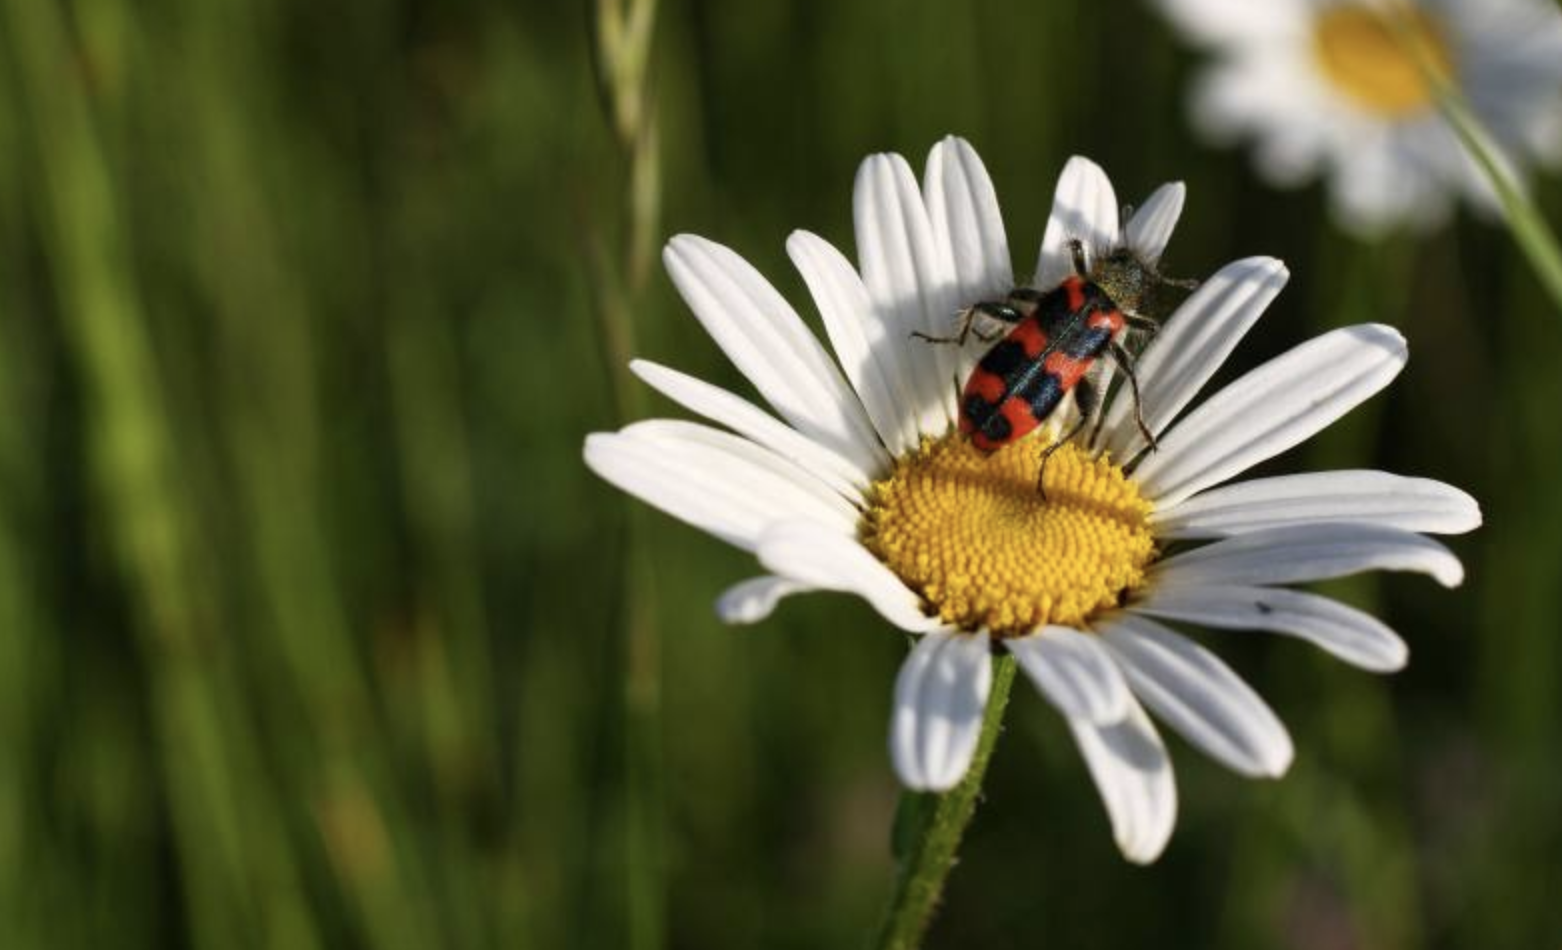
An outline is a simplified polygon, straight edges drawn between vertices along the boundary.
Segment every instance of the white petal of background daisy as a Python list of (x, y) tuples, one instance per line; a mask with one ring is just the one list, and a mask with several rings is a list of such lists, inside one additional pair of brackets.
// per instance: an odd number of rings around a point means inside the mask
[(1496, 208), (1492, 189), (1439, 114), (1432, 87), (1383, 16), (1397, 16), (1437, 70), (1461, 91), (1492, 136), (1506, 165), (1562, 163), (1562, 11), (1542, 0), (1277, 0), (1257, 6), (1236, 0), (1159, 0), (1160, 7), (1191, 41), (1211, 49), (1215, 61), (1197, 81), (1191, 103), (1195, 123), (1215, 141), (1252, 140), (1258, 170), (1273, 183), (1287, 187), (1320, 175), (1329, 177), (1334, 206), (1343, 225), (1369, 235), (1399, 224), (1426, 226), (1443, 220), (1454, 198), (1464, 195), (1484, 210)]
[[(896, 774), (910, 790), (945, 791), (961, 783), (980, 744), (998, 651), (1007, 652), (1070, 726), (1126, 858), (1145, 863), (1160, 855), (1175, 823), (1176, 795), (1169, 756), (1145, 708), (1214, 759), (1245, 776), (1281, 776), (1294, 755), (1287, 731), (1265, 702), (1216, 656), (1165, 623), (1279, 633), (1305, 640), (1364, 670), (1388, 671), (1405, 663), (1406, 646), (1390, 628), (1358, 610), (1284, 586), (1374, 569), (1417, 571), (1451, 587), (1462, 579), (1458, 560), (1425, 534), (1467, 532), (1481, 520), (1474, 500), (1449, 485), (1368, 470), (1224, 482), (1315, 434), (1386, 385), (1406, 363), (1405, 341), (1391, 328), (1369, 324), (1330, 332), (1260, 366), (1185, 413), (1197, 394), (1284, 285), (1288, 272), (1273, 258), (1248, 258), (1221, 268), (1186, 300), (1135, 364), (1146, 437), (1127, 398), (1106, 406), (1099, 429), (1050, 453), (1041, 493), (1042, 450), (1062, 431), (1063, 410), (1037, 434), (985, 455), (958, 431), (957, 393), (984, 344), (942, 345), (912, 336), (946, 337), (974, 303), (1004, 299), (1014, 278), (993, 187), (975, 151), (952, 137), (934, 147), (920, 188), (899, 155), (870, 156), (858, 172), (854, 202), (860, 269), (817, 235), (797, 231), (786, 243), (822, 317), (835, 360), (782, 297), (736, 253), (699, 237), (677, 236), (664, 254), (673, 281), (712, 337), (774, 411), (653, 362), (633, 364), (640, 378), (714, 426), (661, 419), (586, 439), (586, 464), (613, 484), (754, 555), (767, 572), (722, 593), (716, 609), (729, 623), (759, 622), (785, 597), (816, 590), (854, 592), (893, 625), (918, 637), (895, 681), (888, 747)], [(1181, 184), (1163, 186), (1123, 225), (1113, 187), (1099, 166), (1076, 156), (1063, 168), (1035, 270), (1040, 291), (1072, 274), (1071, 241), (1080, 241), (1090, 262), (1124, 248), (1152, 275), (1184, 203)]]

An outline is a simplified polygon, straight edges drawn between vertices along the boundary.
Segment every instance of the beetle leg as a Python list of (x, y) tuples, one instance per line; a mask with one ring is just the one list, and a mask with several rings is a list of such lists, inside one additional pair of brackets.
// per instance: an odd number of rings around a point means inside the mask
[[(1111, 371), (1116, 367), (1115, 359), (1111, 364), (1099, 363), (1091, 378), (1094, 379), (1097, 393), (1105, 393), (1110, 387), (1112, 378)], [(1094, 446), (1098, 444), (1101, 431), (1105, 422), (1105, 413), (1096, 412), (1095, 419), (1088, 436), (1087, 445)]]
[(1123, 310), (1124, 321), (1130, 329), (1152, 335), (1158, 332), (1161, 324), (1155, 320), (1127, 310)]
[(979, 340), (986, 343), (997, 339), (1002, 333), (985, 333), (975, 328), (976, 317), (980, 315), (1010, 324), (1017, 324), (1025, 318), (1013, 308), (1001, 303), (991, 302), (980, 302), (965, 310), (962, 314), (961, 326), (957, 335), (946, 337), (938, 337), (919, 331), (912, 331), (910, 337), (932, 343), (963, 345), (970, 336), (974, 335)]
[(1136, 424), (1152, 450), (1158, 450), (1157, 440), (1146, 424), (1142, 412), (1142, 403), (1140, 390), (1134, 366), (1134, 359), (1122, 345), (1115, 340), (1110, 343), (1112, 356), (1128, 380), (1134, 401), (1134, 414)]
[(1047, 464), (1053, 454), (1060, 448), (1075, 437), (1095, 414), (1098, 404), (1098, 393), (1093, 383), (1086, 377), (1082, 377), (1076, 382), (1073, 389), (1078, 418), (1073, 426), (1060, 438), (1047, 447), (1043, 452), (1037, 479), (1037, 489), (1043, 501), (1047, 500), (1044, 479)]
[(1121, 335), (1124, 341), (1133, 340), (1135, 351), (1142, 353), (1144, 349), (1155, 337), (1161, 330), (1160, 322), (1133, 311), (1125, 310), (1120, 310), (1124, 320), (1125, 332)]

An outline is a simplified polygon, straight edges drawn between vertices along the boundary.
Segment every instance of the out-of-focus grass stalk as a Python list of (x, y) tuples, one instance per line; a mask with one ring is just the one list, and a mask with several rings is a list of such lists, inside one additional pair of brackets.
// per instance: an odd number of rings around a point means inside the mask
[(26, 396), (22, 382), (29, 376), (22, 362), (33, 353), (9, 330), (19, 324), (10, 309), (17, 296), (4, 292), (18, 274), (10, 262), (20, 258), (25, 203), (18, 158), (20, 121), (7, 74), (0, 72), (0, 322), (0, 371), (0, 403), (9, 410), (0, 414), (0, 573), (0, 760), (10, 765), (0, 776), (0, 915), (12, 925), (11, 938), (21, 947), (42, 945), (46, 912), (39, 897), (60, 862), (36, 857), (50, 854), (37, 815), (39, 797), (23, 776), (40, 750), (35, 731), (45, 715), (44, 701), (52, 686), (52, 640), (46, 633), (37, 601), (36, 554), (30, 561), (22, 555), (29, 549), (16, 513), (40, 508), (37, 450), (19, 419), (37, 407)]
[[(1327, 691), (1331, 701), (1315, 711), (1307, 726), (1351, 771), (1336, 789), (1298, 782), (1295, 813), (1299, 828), (1313, 815), (1338, 815), (1337, 856), (1345, 897), (1368, 945), (1387, 949), (1420, 945), (1421, 904), (1415, 867), (1416, 843), (1402, 805), (1405, 788), (1385, 797), (1380, 791), (1401, 775), (1401, 733), (1385, 683), (1352, 673), (1339, 677), (1333, 658), (1315, 657), (1312, 669), (1331, 669)], [(1406, 240), (1388, 240), (1373, 246), (1340, 246), (1337, 241), (1319, 258), (1322, 272), (1344, 275), (1337, 305), (1327, 308), (1334, 326), (1383, 321), (1403, 328), (1415, 349), (1417, 317), (1410, 309), (1418, 246)], [(1381, 393), (1318, 436), (1308, 453), (1308, 470), (1375, 468), (1389, 394)], [(1344, 578), (1319, 586), (1323, 592), (1374, 614), (1382, 612), (1382, 575), (1373, 573)]]
[[(255, 575), (245, 579), (261, 612), (249, 645), (263, 664), (277, 651), (284, 680), (296, 691), (297, 704), (267, 703), (268, 733), (280, 740), (278, 754), (287, 800), (317, 831), (327, 859), (369, 942), (375, 947), (420, 950), (441, 945), (424, 842), (401, 795), (385, 731), (377, 714), (369, 670), (343, 600), (327, 504), (321, 490), (327, 472), (320, 451), (328, 432), (318, 380), (320, 320), (301, 288), (305, 281), (277, 214), (277, 169), (297, 170), (283, 114), (267, 96), (273, 63), (262, 57), (275, 26), (265, 6), (192, 0), (183, 6), (184, 55), (170, 68), (187, 70), (179, 83), (190, 118), (187, 160), (204, 192), (188, 200), (202, 211), (188, 253), (204, 267), (200, 277), (216, 315), (215, 380), (226, 451), (235, 471), (235, 506)], [(296, 198), (313, 181), (303, 175), (289, 195)]]
[[(1415, 846), (1399, 795), (1385, 796), (1383, 789), (1399, 775), (1399, 730), (1385, 682), (1340, 667), (1332, 657), (1305, 655), (1298, 645), (1275, 639), (1268, 643), (1267, 679), (1276, 684), (1277, 702), (1326, 694), (1330, 700), (1292, 714), (1297, 748), (1324, 747), (1338, 768), (1328, 771), (1304, 761), (1269, 793), (1274, 805), (1246, 808), (1232, 846), (1234, 871), (1223, 920), (1226, 946), (1248, 946), (1273, 931), (1279, 911), (1308, 886), (1292, 857), (1305, 854), (1307, 866), (1328, 868), (1351, 928), (1365, 945), (1392, 950), (1420, 945)], [(1317, 334), (1363, 322), (1386, 322), (1405, 328), (1415, 347), (1415, 314), (1408, 312), (1418, 246), (1402, 239), (1364, 245), (1342, 240), (1333, 228), (1318, 227), (1313, 272), (1338, 276), (1306, 314)], [(1305, 471), (1372, 468), (1382, 432), (1387, 393), (1366, 402), (1307, 443)], [(1381, 606), (1380, 574), (1362, 574), (1317, 585), (1326, 594), (1376, 614)]]
[[(1557, 584), (1557, 566), (1562, 563), (1562, 496), (1551, 486), (1562, 454), (1562, 430), (1557, 426), (1556, 409), (1562, 386), (1552, 368), (1562, 359), (1562, 342), (1555, 334), (1538, 334), (1518, 320), (1495, 320), (1490, 432), (1470, 433), (1472, 451), (1481, 453), (1499, 490), (1481, 499), (1490, 528), (1480, 534), (1481, 569), (1472, 577), (1479, 597), (1474, 640), (1468, 647), (1476, 687), (1469, 717), (1480, 745), (1472, 747), (1477, 767), (1489, 773), (1479, 791), (1492, 803), (1479, 832), (1462, 842), (1455, 860), (1462, 873), (1460, 897), (1469, 909), (1449, 935), (1449, 945), (1524, 946), (1537, 934), (1557, 930), (1557, 886), (1562, 830), (1546, 818), (1562, 813), (1562, 770), (1557, 763), (1557, 724), (1562, 721), (1562, 698), (1557, 671), (1562, 668), (1562, 646), (1557, 635), (1562, 609), (1562, 585)], [(1517, 261), (1508, 261), (1500, 282), (1519, 289)], [(1518, 308), (1536, 301), (1532, 294), (1510, 294), (1509, 301)]]
[(594, 35), (593, 51), (598, 85), (615, 139), (627, 164), (626, 204), (623, 278), (631, 291), (638, 292), (646, 285), (655, 251), (660, 215), (661, 187), (656, 102), (649, 73), (657, 0), (594, 0)]
[[(34, 816), (37, 808), (20, 774), (24, 763), (35, 761), (34, 716), (35, 694), (31, 681), (40, 667), (35, 632), (41, 629), (39, 615), (30, 599), (19, 546), (10, 524), (0, 523), (0, 730), (0, 753), (10, 765), (9, 774), (0, 778), (0, 912), (6, 913), (10, 938), (23, 946), (41, 945), (40, 918), (36, 905), (38, 868), (28, 866), (40, 849)], [(0, 514), (8, 522), (9, 510)]]
[[(633, 314), (646, 312), (643, 302), (658, 238), (661, 192), (658, 128), (650, 70), (657, 0), (594, 0), (592, 11), (592, 53), (598, 87), (611, 131), (625, 167), (620, 254), (615, 262), (599, 250), (595, 255), (596, 310), (618, 411), (627, 420), (639, 405), (638, 389), (626, 366), (634, 351)], [(655, 624), (649, 559), (645, 551), (639, 515), (631, 511), (627, 521), (628, 538), (623, 548), (624, 594), (624, 852), (628, 945), (636, 950), (655, 950), (665, 942), (663, 850), (665, 811), (662, 778), (660, 648)]]
[(234, 701), (237, 692), (223, 663), (226, 647), (213, 637), (214, 611), (207, 600), (192, 521), (178, 489), (179, 445), (170, 428), (107, 154), (96, 126), (86, 75), (58, 4), (4, 4), (0, 21), (32, 127), (41, 184), (36, 203), (69, 344), (85, 385), (89, 462), (102, 518), (133, 602), (134, 620), (149, 676), (154, 719), (194, 941), (207, 946), (247, 946), (255, 942), (306, 947), (318, 945), (296, 873), (264, 794), (244, 777), (254, 775), (255, 736)]
[[(1465, 929), (1489, 945), (1522, 942), (1535, 932), (1532, 908), (1552, 908), (1547, 872), (1554, 867), (1554, 837), (1536, 826), (1529, 816), (1555, 813), (1558, 785), (1539, 778), (1530, 763), (1550, 761), (1555, 737), (1546, 731), (1556, 722), (1555, 631), (1558, 606), (1554, 583), (1559, 519), (1555, 492), (1516, 492), (1487, 500), (1489, 522), (1506, 528), (1486, 533), (1483, 576), (1479, 577), (1483, 630), (1503, 632), (1503, 637), (1481, 637), (1478, 707), (1486, 719), (1486, 755), (1505, 764), (1496, 814), (1523, 818), (1492, 823), (1463, 857), (1473, 885), (1465, 895), (1481, 925)], [(1507, 488), (1531, 483), (1537, 474), (1549, 475), (1557, 463), (1552, 375), (1526, 369), (1546, 363), (1553, 349), (1522, 327), (1501, 327), (1495, 405), (1504, 408), (1492, 431), (1493, 484)], [(1509, 229), (1557, 315), (1562, 317), (1562, 247), (1528, 192), (1511, 176), (1497, 146), (1464, 97), (1433, 64), (1433, 60), (1399, 16), (1387, 16), (1401, 43), (1415, 55), (1421, 71), (1436, 93), (1443, 116), (1496, 192)]]
[[(17, 524), (22, 506), (37, 500), (30, 485), (21, 485), (30, 468), (22, 428), (6, 413), (0, 415), (0, 483), (8, 489), (0, 502), (0, 760), (8, 764), (0, 778), (0, 912), (7, 921), (8, 938), (20, 946), (43, 946), (47, 916), (40, 906), (41, 877), (53, 868), (38, 868), (39, 854), (47, 854), (37, 816), (40, 805), (23, 774), (39, 753), (37, 731), (42, 695), (50, 682), (45, 657), (52, 649), (35, 595), (38, 585), (25, 553), (28, 549)], [(0, 338), (0, 404), (13, 408), (27, 406), (11, 384), (18, 366), (4, 346), (12, 340)]]
[(1512, 177), (1488, 131), (1473, 112), (1461, 90), (1451, 82), (1422, 34), (1396, 7), (1389, 6), (1380, 11), (1380, 16), (1402, 46), (1413, 56), (1425, 80), (1433, 90), (1442, 114), (1470, 156), (1480, 168), (1497, 195), (1509, 230), (1554, 304), (1557, 316), (1562, 317), (1562, 253), (1555, 235), (1523, 186)]
[(949, 875), (955, 865), (958, 848), (974, 813), (991, 755), (1001, 728), (1017, 665), (1011, 656), (1005, 655), (994, 659), (993, 680), (977, 750), (965, 778), (953, 789), (941, 795), (903, 791), (895, 821), (895, 850), (900, 863), (895, 889), (874, 946), (882, 950), (914, 950), (921, 945)]
[(473, 946), (483, 928), (496, 922), (481, 913), (495, 902), (513, 900), (472, 879), (478, 864), (463, 819), (477, 793), (485, 793), (499, 784), (492, 765), (498, 762), (492, 659), (485, 611), (469, 424), (461, 404), (461, 365), (457, 330), (430, 296), (419, 291), (423, 281), (414, 269), (398, 269), (404, 281), (387, 316), (386, 350), (393, 397), (403, 497), (419, 549), (428, 552), (427, 589), (414, 591), (428, 620), (415, 616), (416, 716), (438, 807), (436, 851), (447, 878), (444, 894), (469, 903), (455, 909), (458, 945)]

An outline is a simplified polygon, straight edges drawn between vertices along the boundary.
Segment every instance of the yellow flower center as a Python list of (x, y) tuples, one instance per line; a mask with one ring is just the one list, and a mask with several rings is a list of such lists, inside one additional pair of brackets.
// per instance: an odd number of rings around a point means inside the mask
[(1446, 81), (1453, 73), (1452, 53), (1439, 23), (1420, 9), (1407, 4), (1388, 7), (1378, 13), (1366, 5), (1342, 4), (1321, 11), (1314, 24), (1313, 49), (1324, 76), (1340, 91), (1365, 110), (1392, 119), (1421, 111), (1432, 105), (1434, 89), (1425, 70)]
[(1079, 626), (1097, 612), (1118, 606), (1128, 593), (1141, 585), (1156, 550), (1148, 519), (1152, 506), (1118, 467), (1068, 444), (1054, 452), (1046, 468), (1046, 499), (1036, 490), (1044, 439), (1027, 438), (987, 456), (953, 433), (900, 459), (892, 473), (874, 485), (861, 529), (864, 543), (946, 621), (965, 629), (988, 628), (996, 637), (1022, 635), (1046, 623)]

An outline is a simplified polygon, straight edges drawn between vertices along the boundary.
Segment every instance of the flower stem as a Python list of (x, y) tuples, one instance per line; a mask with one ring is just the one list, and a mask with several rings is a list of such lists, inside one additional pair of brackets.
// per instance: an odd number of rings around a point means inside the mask
[(994, 678), (978, 746), (965, 778), (951, 791), (941, 794), (902, 792), (895, 820), (894, 849), (900, 865), (895, 891), (874, 945), (881, 950), (911, 950), (921, 944), (948, 877), (956, 861), (958, 848), (976, 807), (985, 773), (1001, 727), (1015, 672), (1014, 658), (1005, 655), (995, 658)]
[(1556, 237), (1525, 190), (1518, 185), (1500, 162), (1488, 134), (1460, 96), (1446, 88), (1440, 91), (1443, 114), (1465, 148), (1491, 183), (1502, 205), (1506, 222), (1513, 236), (1545, 290), (1562, 314), (1562, 254)]
[(1464, 96), (1435, 63), (1423, 40), (1407, 24), (1405, 17), (1390, 12), (1384, 14), (1384, 21), (1404, 48), (1415, 58), (1424, 78), (1432, 88), (1441, 112), (1463, 147), (1480, 169), (1497, 195), (1508, 228), (1544, 288), (1562, 315), (1562, 251), (1554, 234), (1524, 188), (1513, 176), (1487, 130), (1470, 108)]

